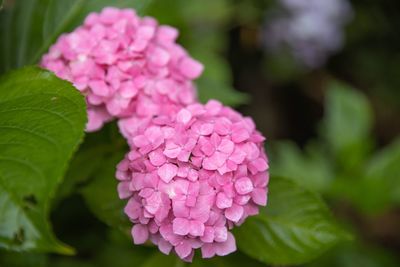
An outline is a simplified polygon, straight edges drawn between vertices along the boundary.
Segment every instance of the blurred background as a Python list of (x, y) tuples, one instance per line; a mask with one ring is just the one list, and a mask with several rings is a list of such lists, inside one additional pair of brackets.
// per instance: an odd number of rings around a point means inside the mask
[[(180, 30), (179, 42), (197, 59), (205, 65), (204, 75), (197, 82), (201, 100), (216, 98), (253, 118), (259, 129), (267, 138), (267, 148), (270, 158), (271, 172), (275, 175), (292, 177), (305, 188), (321, 193), (340, 222), (355, 233), (353, 242), (342, 243), (306, 266), (400, 266), (400, 36), (400, 1), (390, 0), (208, 0), (196, 1), (174, 0), (153, 0), (143, 14), (156, 17), (162, 23), (174, 26)], [(82, 253), (73, 265), (69, 259), (58, 260), (51, 266), (93, 266), (86, 262), (93, 256), (92, 245), (103, 242), (93, 229), (105, 234), (105, 225), (88, 213), (80, 197), (72, 195), (67, 203), (61, 202), (52, 216), (56, 232), (60, 239), (78, 248)], [(109, 248), (98, 261), (104, 264), (113, 258), (113, 266), (131, 266), (125, 264), (132, 255), (125, 254), (122, 243), (130, 242), (111, 232), (111, 237), (118, 245)], [(230, 257), (234, 261), (241, 258), (235, 255)], [(146, 251), (139, 252), (140, 256), (146, 255)]]

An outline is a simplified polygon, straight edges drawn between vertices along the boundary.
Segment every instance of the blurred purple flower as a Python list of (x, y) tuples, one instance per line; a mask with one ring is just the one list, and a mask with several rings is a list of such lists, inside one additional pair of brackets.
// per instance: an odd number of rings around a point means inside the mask
[(344, 38), (343, 33), (343, 27), (351, 20), (353, 13), (350, 3), (346, 0), (279, 0), (280, 7), (274, 10), (268, 17), (263, 33), (263, 40), (268, 50), (274, 52), (278, 52), (284, 47), (288, 48), (295, 58), (304, 65), (310, 68), (317, 68), (324, 64), (329, 56), (342, 47)]

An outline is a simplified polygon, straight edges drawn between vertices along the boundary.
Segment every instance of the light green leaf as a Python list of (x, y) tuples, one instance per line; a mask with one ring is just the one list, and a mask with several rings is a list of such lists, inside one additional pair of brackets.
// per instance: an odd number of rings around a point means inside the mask
[(370, 160), (366, 167), (366, 179), (374, 184), (381, 183), (385, 185), (386, 189), (384, 195), (387, 195), (393, 202), (400, 203), (400, 138), (387, 147), (375, 154)]
[(239, 249), (254, 258), (268, 264), (300, 264), (314, 259), (340, 241), (347, 238), (347, 234), (336, 224), (326, 205), (322, 201), (319, 196), (303, 189), (290, 180), (276, 177), (272, 177), (270, 181), (269, 190), (269, 202), (266, 208), (262, 210), (258, 216), (248, 218), (246, 222), (235, 230), (235, 235)]
[(292, 142), (286, 141), (282, 141), (272, 145), (272, 153), (271, 162), (273, 162), (271, 169), (271, 174), (277, 176), (286, 177), (292, 179), (305, 188), (321, 192), (325, 192), (329, 187), (333, 179), (333, 172), (331, 163), (321, 147), (315, 143), (308, 144), (304, 152)]
[(13, 7), (0, 13), (0, 50), (0, 73), (10, 69), (20, 67), (29, 64), (37, 64), (41, 57), (56, 40), (61, 33), (69, 32), (82, 23), (84, 19), (90, 12), (99, 11), (106, 6), (135, 8), (139, 12), (143, 12), (145, 8), (152, 0), (61, 0), (60, 0), (16, 0)]
[(400, 139), (377, 153), (367, 162), (365, 170), (364, 178), (354, 187), (357, 194), (354, 198), (357, 205), (364, 211), (370, 213), (375, 213), (384, 211), (386, 209), (400, 204)]
[(342, 83), (335, 82), (330, 85), (326, 100), (326, 112), (325, 119), (323, 123), (323, 134), (340, 164), (345, 167), (352, 168), (362, 162), (367, 156), (371, 146), (370, 133), (372, 125), (372, 111), (370, 105), (366, 96)]
[(71, 249), (59, 243), (52, 234), (50, 225), (47, 221), (50, 203), (56, 188), (61, 181), (68, 162), (83, 137), (86, 120), (85, 102), (81, 94), (70, 84), (57, 78), (51, 73), (35, 67), (31, 67), (10, 73), (0, 79), (0, 224), (0, 247), (17, 251), (49, 251), (68, 254), (72, 253)]

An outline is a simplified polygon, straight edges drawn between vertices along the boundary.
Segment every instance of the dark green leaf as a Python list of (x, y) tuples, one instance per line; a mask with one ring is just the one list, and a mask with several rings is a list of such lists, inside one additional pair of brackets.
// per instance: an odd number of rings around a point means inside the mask
[(103, 127), (100, 131), (87, 134), (82, 145), (76, 153), (71, 162), (62, 184), (59, 188), (57, 195), (57, 200), (60, 200), (73, 193), (76, 188), (80, 186), (84, 186), (87, 181), (91, 178), (93, 178), (93, 174), (97, 172), (100, 167), (110, 156), (110, 155), (116, 151), (125, 150), (127, 145), (125, 140), (121, 137), (115, 124), (113, 123), (109, 123)]
[(88, 206), (94, 214), (101, 220), (107, 224), (125, 231), (131, 226), (123, 210), (126, 201), (119, 199), (117, 192), (117, 181), (115, 177), (116, 166), (123, 158), (124, 153), (118, 151), (103, 159), (101, 167), (92, 175), (92, 179), (88, 185), (81, 190), (82, 193)]
[(395, 267), (400, 265), (397, 259), (389, 252), (377, 247), (373, 247), (357, 243), (353, 244), (345, 244), (338, 246), (334, 249), (322, 257), (311, 263), (306, 265), (308, 267), (352, 267), (356, 266), (369, 267)]
[(0, 73), (10, 69), (20, 67), (29, 64), (37, 64), (41, 57), (56, 40), (61, 33), (69, 32), (82, 23), (85, 17), (91, 12), (98, 11), (107, 6), (135, 8), (138, 12), (142, 12), (151, 0), (115, 0), (117, 1), (106, 0), (16, 0), (13, 8), (5, 10), (0, 13), (0, 40)]
[(263, 264), (257, 261), (238, 251), (235, 252), (230, 254), (226, 256), (221, 257), (217, 256), (210, 259), (203, 259), (199, 257), (198, 257), (194, 259), (192, 264), (187, 264), (188, 266), (197, 267), (205, 266), (210, 267), (241, 267), (245, 266), (258, 267), (266, 266)]
[(1, 252), (0, 250), (0, 266), (9, 267), (46, 267), (47, 265), (47, 256), (44, 254), (27, 253), (9, 252)]
[(252, 257), (268, 264), (298, 264), (303, 263), (315, 258), (338, 242), (347, 237), (346, 233), (338, 227), (328, 209), (319, 196), (303, 189), (291, 181), (282, 178), (272, 177), (269, 186), (269, 202), (266, 208), (262, 210), (260, 215), (252, 217), (247, 219), (243, 226), (239, 227), (234, 231), (239, 249)]
[(30, 67), (10, 73), (0, 79), (0, 224), (0, 247), (12, 250), (23, 251), (31, 250), (40, 251), (49, 251), (61, 253), (72, 253), (71, 249), (60, 244), (53, 235), (47, 219), (51, 200), (66, 168), (67, 164), (73, 153), (82, 139), (86, 120), (85, 102), (81, 94), (70, 84), (57, 78), (51, 73), (34, 67)]

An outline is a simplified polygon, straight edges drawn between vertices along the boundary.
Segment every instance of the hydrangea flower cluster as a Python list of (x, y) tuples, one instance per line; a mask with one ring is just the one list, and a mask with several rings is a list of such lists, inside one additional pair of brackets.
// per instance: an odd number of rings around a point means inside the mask
[(205, 105), (193, 104), (181, 109), (175, 116), (158, 116), (139, 124), (136, 118), (120, 120), (119, 126), (131, 145), (131, 150), (117, 167), (118, 189), (120, 198), (129, 200), (124, 211), (134, 224), (132, 235), (136, 244), (141, 244), (149, 240), (158, 246), (161, 251), (168, 254), (173, 248), (179, 257), (190, 262), (194, 254), (194, 249), (201, 248), (202, 256), (206, 258), (216, 255), (226, 255), (236, 250), (235, 239), (229, 231), (234, 225), (240, 225), (248, 216), (258, 214), (258, 205), (266, 205), (268, 177), (268, 162), (263, 147), (264, 137), (256, 130), (252, 119), (245, 117), (216, 101), (210, 101)]
[(99, 14), (93, 13), (86, 18), (84, 24), (71, 33), (63, 35), (43, 58), (41, 64), (61, 78), (71, 81), (86, 97), (88, 117), (87, 131), (99, 130), (106, 121), (116, 118), (121, 132), (130, 146), (130, 151), (117, 167), (118, 191), (120, 199), (128, 199), (124, 212), (133, 223), (132, 234), (135, 243), (140, 244), (149, 240), (158, 246), (161, 251), (167, 254), (173, 251), (183, 260), (192, 261), (195, 249), (201, 248), (203, 258), (228, 254), (236, 250), (235, 238), (229, 230), (236, 225), (240, 225), (247, 217), (258, 213), (258, 206), (267, 204), (268, 160), (263, 148), (264, 137), (257, 131), (252, 120), (212, 99), (205, 105), (197, 103), (196, 90), (192, 81), (202, 73), (203, 66), (189, 56), (185, 50), (175, 42), (178, 34), (177, 30), (168, 26), (160, 26), (152, 17), (139, 18), (133, 10), (106, 8)]
[(343, 27), (348, 23), (352, 16), (352, 11), (350, 3), (346, 0), (279, 0), (280, 7), (269, 15), (264, 32), (263, 38), (267, 48), (272, 51), (276, 51), (286, 46), (298, 61), (307, 67), (312, 68), (319, 67), (324, 64), (329, 55), (340, 49), (343, 43)]
[(133, 114), (143, 117), (157, 115), (161, 110), (176, 111), (183, 106), (193, 103), (196, 99), (196, 91), (192, 81), (202, 73), (203, 67), (200, 63), (190, 57), (186, 51), (175, 42), (179, 32), (171, 26), (158, 25), (155, 19), (149, 17), (139, 18), (132, 9), (105, 8), (100, 14), (92, 13), (85, 19), (84, 24), (76, 29), (71, 33), (62, 35), (50, 49), (49, 53), (43, 56), (41, 66), (52, 71), (61, 78), (70, 81), (86, 96), (88, 119), (87, 130), (92, 131), (100, 129), (104, 123), (115, 117), (120, 118)]

